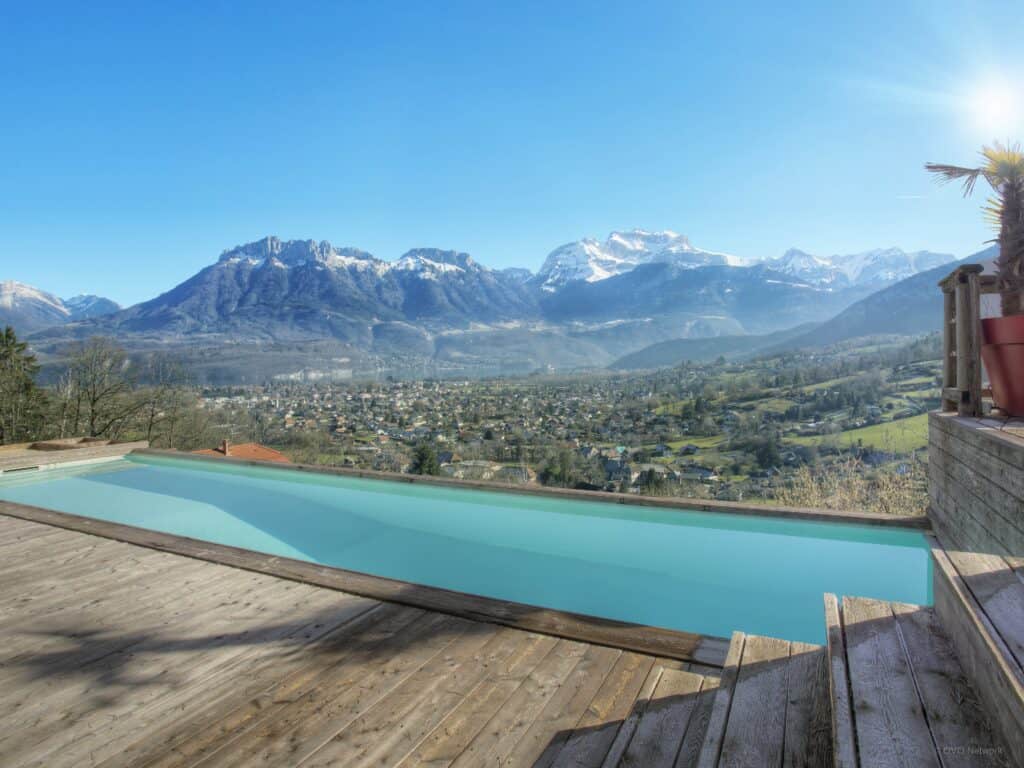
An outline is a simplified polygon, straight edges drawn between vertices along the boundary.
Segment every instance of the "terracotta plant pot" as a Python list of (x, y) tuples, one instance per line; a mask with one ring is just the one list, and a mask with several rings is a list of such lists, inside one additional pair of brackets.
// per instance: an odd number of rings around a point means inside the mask
[(1024, 315), (1006, 317), (982, 319), (983, 346), (981, 352), (983, 362), (988, 373), (995, 403), (998, 407), (1013, 416), (1024, 416)]

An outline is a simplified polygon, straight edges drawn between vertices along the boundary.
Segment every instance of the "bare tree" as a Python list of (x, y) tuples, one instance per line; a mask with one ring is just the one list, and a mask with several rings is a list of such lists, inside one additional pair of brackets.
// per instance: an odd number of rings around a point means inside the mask
[(146, 440), (152, 443), (159, 441), (169, 447), (174, 447), (183, 413), (191, 399), (187, 390), (189, 378), (186, 370), (179, 360), (164, 354), (152, 354), (142, 363), (140, 376), (145, 384), (137, 393), (139, 404), (139, 429)]
[(73, 435), (84, 427), (90, 437), (118, 438), (131, 419), (142, 410), (145, 403), (133, 395), (134, 373), (126, 352), (108, 338), (95, 337), (73, 348), (67, 371), (58, 388), (61, 406), (62, 431), (69, 427)]

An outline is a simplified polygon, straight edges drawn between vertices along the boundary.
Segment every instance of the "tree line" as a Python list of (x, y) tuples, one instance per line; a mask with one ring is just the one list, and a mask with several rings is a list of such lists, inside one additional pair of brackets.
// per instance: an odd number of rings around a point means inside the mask
[(96, 337), (72, 344), (66, 351), (65, 362), (55, 382), (47, 387), (39, 383), (40, 364), (27, 343), (18, 339), (14, 329), (8, 326), (0, 334), (0, 445), (50, 439), (83, 436), (114, 440), (143, 439), (161, 447), (190, 448), (216, 440), (211, 416), (201, 409), (185, 368), (178, 360), (166, 354), (152, 353), (133, 358), (110, 338)]

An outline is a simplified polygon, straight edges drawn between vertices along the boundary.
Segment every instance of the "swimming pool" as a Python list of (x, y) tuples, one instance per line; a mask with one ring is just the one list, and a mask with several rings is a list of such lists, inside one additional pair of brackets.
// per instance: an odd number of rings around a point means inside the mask
[(338, 476), (147, 455), (134, 455), (88, 466), (16, 474), (0, 479), (0, 499), (430, 586), (572, 612), (727, 638), (733, 630), (817, 643), (825, 642), (821, 595), (828, 592), (931, 605), (931, 560), (926, 538), (917, 531), (887, 527), (667, 509)]

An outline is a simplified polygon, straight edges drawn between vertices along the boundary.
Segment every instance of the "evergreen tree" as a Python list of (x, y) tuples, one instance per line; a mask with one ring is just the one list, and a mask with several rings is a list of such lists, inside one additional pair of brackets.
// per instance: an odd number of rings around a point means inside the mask
[(410, 469), (411, 473), (423, 475), (440, 475), (440, 466), (435, 448), (426, 442), (422, 442), (417, 445), (414, 451), (412, 463)]
[(35, 386), (35, 377), (39, 369), (36, 359), (29, 350), (27, 343), (18, 340), (12, 327), (7, 326), (0, 336), (0, 444), (7, 444), (31, 439), (38, 436), (35, 432), (39, 429), (42, 406), (42, 394)]

